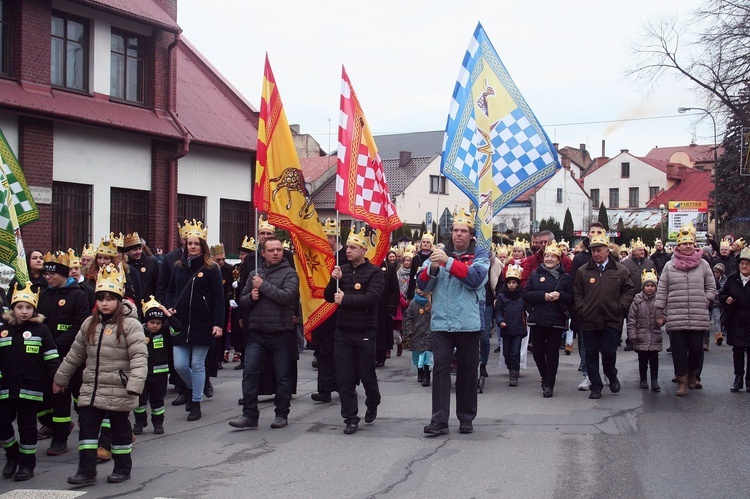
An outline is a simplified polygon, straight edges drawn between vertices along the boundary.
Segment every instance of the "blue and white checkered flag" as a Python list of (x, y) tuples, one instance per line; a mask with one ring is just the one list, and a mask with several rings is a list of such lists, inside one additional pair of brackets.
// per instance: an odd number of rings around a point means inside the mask
[(477, 235), (482, 243), (491, 240), (493, 218), (501, 209), (540, 182), (553, 175), (560, 166), (556, 150), (508, 73), (479, 22), (466, 52), (455, 88), (447, 121), (442, 154), (441, 172), (461, 189), (477, 208)]

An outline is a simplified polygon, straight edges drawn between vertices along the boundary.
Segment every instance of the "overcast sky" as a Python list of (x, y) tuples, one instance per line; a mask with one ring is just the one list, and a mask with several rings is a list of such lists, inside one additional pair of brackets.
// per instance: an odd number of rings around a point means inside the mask
[[(654, 146), (688, 145), (695, 134), (698, 143), (713, 143), (711, 120), (676, 113), (677, 106), (705, 106), (705, 101), (684, 82), (664, 76), (654, 88), (625, 77), (626, 70), (633, 65), (632, 42), (642, 40), (643, 24), (665, 14), (688, 19), (697, 0), (560, 1), (526, 0), (518, 1), (440, 0), (316, 1), (178, 0), (178, 22), (185, 36), (247, 99), (259, 108), (264, 56), (267, 51), (290, 123), (300, 124), (302, 133), (311, 133), (326, 151), (336, 149), (341, 68), (344, 64), (375, 135), (444, 129), (452, 92), (466, 48), (478, 21), (482, 24), (510, 74), (553, 142), (576, 147), (585, 142), (595, 158), (601, 154), (602, 140), (606, 140), (606, 155), (613, 158), (622, 148), (642, 157)], [(667, 117), (624, 122), (596, 123), (615, 119)]]

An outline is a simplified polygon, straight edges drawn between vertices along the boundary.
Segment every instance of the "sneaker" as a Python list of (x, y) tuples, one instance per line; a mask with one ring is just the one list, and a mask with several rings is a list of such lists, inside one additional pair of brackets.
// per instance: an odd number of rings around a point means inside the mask
[(449, 427), (447, 423), (441, 423), (433, 420), (429, 424), (425, 426), (423, 430), (425, 434), (440, 435), (444, 435), (449, 433)]
[(590, 381), (587, 376), (584, 376), (580, 384), (579, 384), (577, 389), (580, 391), (587, 391), (589, 390), (591, 385)]
[(573, 351), (573, 345), (571, 344), (566, 344), (565, 347), (565, 353), (566, 355), (570, 355)]
[(241, 361), (241, 357), (240, 353), (236, 352), (235, 351), (233, 358), (232, 357), (232, 362), (239, 362)]
[(37, 435), (38, 440), (42, 440), (44, 439), (51, 438), (53, 433), (51, 428), (48, 427), (43, 425), (39, 428), (38, 433), (38, 437)]
[(355, 423), (348, 423), (350, 424), (346, 424), (345, 429), (344, 427), (343, 433), (349, 435), (354, 434), (358, 429), (358, 425)]
[(591, 399), (601, 399), (601, 391), (597, 389), (598, 390), (591, 390), (589, 397)]
[(373, 410), (368, 409), (365, 414), (365, 422), (369, 424), (370, 423), (374, 422), (377, 416), (377, 409), (371, 409)]
[(403, 346), (402, 344), (398, 344), (397, 347), (397, 356), (401, 356), (403, 353)]
[(480, 364), (479, 369), (480, 373), (480, 377), (489, 377), (486, 367), (486, 364)]
[(271, 424), (270, 426), (275, 429), (282, 428), (286, 427), (288, 424), (288, 419), (283, 417), (277, 416)]
[(615, 376), (610, 380), (609, 385), (610, 391), (613, 393), (618, 393), (621, 389), (621, 385), (618, 378)]
[(224, 353), (223, 357), (223, 361), (224, 363), (228, 363), (229, 361), (229, 357), (230, 353), (229, 350), (225, 350)]

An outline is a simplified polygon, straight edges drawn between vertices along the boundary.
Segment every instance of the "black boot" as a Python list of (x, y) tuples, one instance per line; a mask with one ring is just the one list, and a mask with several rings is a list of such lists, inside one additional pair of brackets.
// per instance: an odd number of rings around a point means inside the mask
[(745, 381), (746, 392), (750, 392), (750, 378), (746, 378)]
[(425, 365), (423, 369), (424, 369), (424, 378), (422, 382), (422, 386), (425, 387), (429, 387), (430, 385), (431, 378), (430, 367), (426, 365)]
[(12, 457), (6, 457), (6, 463), (2, 471), (3, 478), (12, 478), (16, 473), (18, 466), (18, 456), (14, 456)]
[(735, 376), (734, 382), (730, 388), (731, 393), (732, 392), (739, 392), (743, 387), (743, 381), (742, 376)]
[(190, 412), (187, 418), (187, 421), (196, 421), (200, 419), (201, 419), (202, 414), (201, 413), (201, 406), (200, 402), (192, 402)]
[(509, 373), (509, 386), (513, 387), (517, 387), (518, 385), (519, 370), (510, 370)]
[(424, 368), (418, 368), (417, 371), (417, 381), (418, 383), (422, 383), (424, 379)]
[(153, 416), (152, 414), (152, 422), (154, 430), (154, 434), (163, 434), (164, 432), (163, 424), (164, 420), (164, 416), (162, 413), (161, 415)]
[(132, 430), (134, 435), (140, 435), (143, 433), (143, 429), (147, 426), (147, 416), (145, 412), (140, 413), (135, 413), (135, 423)]
[(655, 392), (660, 392), (660, 386), (656, 377), (655, 376), (651, 378), (651, 390)]

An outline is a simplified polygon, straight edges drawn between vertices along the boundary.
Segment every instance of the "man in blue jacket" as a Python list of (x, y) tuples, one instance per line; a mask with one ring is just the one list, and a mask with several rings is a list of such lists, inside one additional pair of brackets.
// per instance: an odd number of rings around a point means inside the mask
[(448, 421), (450, 410), (451, 365), (454, 349), (457, 363), (456, 382), (456, 412), (460, 423), (459, 433), (470, 433), (474, 430), (472, 422), (477, 412), (477, 372), (479, 360), (479, 336), (484, 327), (485, 287), (489, 266), (489, 251), (476, 245), (473, 213), (467, 214), (462, 208), (460, 213), (454, 214), (454, 222), (451, 230), (452, 240), (443, 251), (436, 248), (418, 273), (417, 284), (421, 290), (432, 293), (432, 309), (431, 324), (434, 361), (431, 422), (424, 427), (424, 433), (440, 435), (449, 433)]

